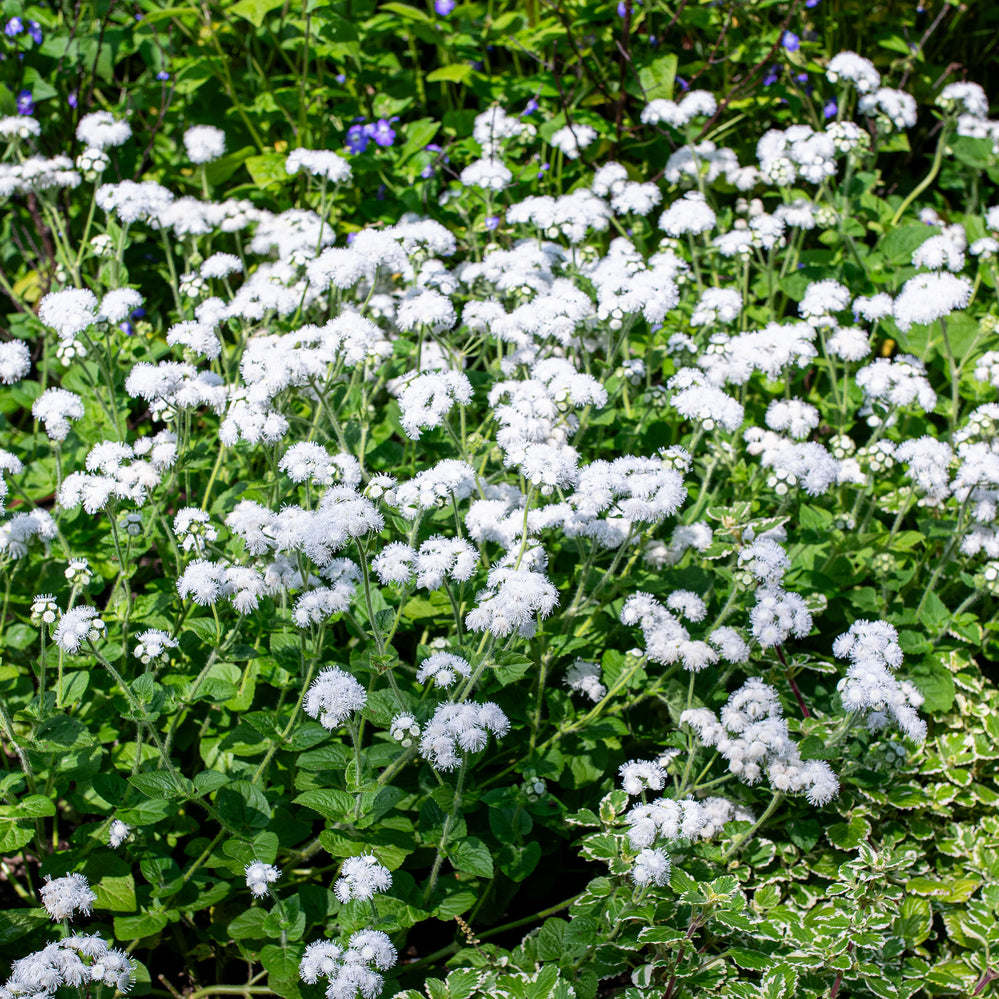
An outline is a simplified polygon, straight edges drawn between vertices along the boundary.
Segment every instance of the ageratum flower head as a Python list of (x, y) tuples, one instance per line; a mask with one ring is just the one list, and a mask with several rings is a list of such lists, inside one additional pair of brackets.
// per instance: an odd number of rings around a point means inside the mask
[(90, 914), (97, 897), (90, 887), (86, 877), (79, 873), (72, 873), (54, 880), (47, 875), (39, 893), (44, 907), (54, 921), (71, 920), (76, 913)]
[(356, 711), (364, 707), (367, 701), (367, 695), (363, 686), (348, 673), (336, 666), (330, 666), (322, 670), (309, 687), (305, 697), (303, 709), (309, 716), (316, 719), (325, 727), (331, 730), (336, 730)]

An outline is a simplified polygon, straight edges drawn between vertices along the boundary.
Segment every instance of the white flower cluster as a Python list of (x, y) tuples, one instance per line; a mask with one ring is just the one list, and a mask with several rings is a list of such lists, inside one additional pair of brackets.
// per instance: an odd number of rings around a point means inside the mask
[(304, 982), (315, 985), (321, 978), (327, 980), (326, 993), (327, 999), (355, 999), (359, 996), (372, 999), (380, 994), (383, 986), (383, 976), (373, 969), (384, 971), (396, 965), (398, 955), (387, 934), (376, 930), (362, 930), (352, 934), (345, 947), (326, 940), (315, 941), (307, 946), (299, 966), (299, 975)]
[(697, 733), (702, 744), (716, 748), (728, 763), (729, 770), (745, 783), (755, 784), (766, 774), (773, 789), (789, 794), (804, 793), (812, 804), (824, 804), (837, 796), (840, 784), (827, 762), (820, 760), (803, 761), (796, 745), (791, 739), (776, 690), (757, 678), (752, 678), (732, 694), (718, 716), (708, 708), (688, 709), (681, 714), (681, 723), (690, 725)]
[(338, 667), (330, 666), (322, 670), (309, 687), (304, 700), (303, 709), (307, 715), (318, 720), (323, 726), (331, 730), (336, 730), (356, 711), (364, 707), (367, 701), (367, 695), (364, 688), (355, 678)]
[(419, 747), (420, 754), (437, 770), (452, 770), (461, 764), (462, 758), (459, 753), (478, 752), (485, 748), (490, 732), (498, 739), (505, 735), (509, 729), (509, 720), (502, 710), (493, 702), (478, 703), (467, 701), (462, 703), (446, 702), (438, 705), (431, 720), (424, 728)]
[(255, 860), (244, 867), (246, 884), (252, 894), (256, 897), (265, 897), (269, 891), (268, 886), (277, 881), (281, 875), (281, 871), (272, 865)]
[(590, 662), (577, 658), (566, 672), (565, 683), (572, 691), (582, 693), (594, 702), (600, 701), (607, 693), (607, 688), (601, 681), (601, 669), (596, 663)]
[(94, 446), (86, 457), (86, 472), (73, 472), (64, 478), (58, 493), (58, 505), (69, 510), (82, 505), (88, 514), (93, 514), (115, 501), (126, 500), (140, 506), (144, 505), (151, 491), (160, 483), (162, 474), (172, 468), (177, 458), (177, 438), (170, 431), (162, 431), (153, 437), (142, 437), (132, 445), (113, 441), (105, 441)]
[(702, 800), (684, 799), (677, 801), (663, 797), (652, 802), (634, 805), (625, 816), (630, 844), (634, 850), (646, 849), (659, 841), (675, 843), (681, 840), (709, 839), (717, 835), (728, 821), (753, 821), (753, 815), (745, 809), (721, 797), (709, 797)]
[(76, 913), (90, 915), (93, 903), (98, 899), (92, 890), (86, 877), (79, 873), (72, 873), (53, 880), (50, 876), (46, 876), (39, 892), (44, 907), (53, 920), (58, 921), (71, 920)]
[(893, 721), (908, 738), (916, 742), (924, 742), (927, 731), (926, 723), (918, 715), (916, 710), (925, 699), (910, 681), (898, 681), (892, 673), (902, 664), (903, 656), (896, 629), (885, 621), (855, 621), (847, 632), (839, 636), (832, 645), (836, 657), (850, 659), (847, 674), (837, 685), (845, 709), (864, 713), (866, 725), (875, 732)]
[(98, 935), (71, 935), (13, 962), (10, 978), (0, 989), (5, 996), (25, 996), (34, 999), (47, 999), (56, 995), (61, 986), (88, 991), (95, 985), (104, 985), (123, 993), (130, 992), (135, 980), (135, 967), (131, 958), (123, 951), (111, 947)]
[(341, 867), (340, 876), (334, 884), (334, 892), (341, 903), (345, 903), (353, 899), (367, 901), (377, 893), (386, 892), (392, 885), (392, 876), (388, 869), (379, 863), (375, 856), (368, 854), (346, 858)]

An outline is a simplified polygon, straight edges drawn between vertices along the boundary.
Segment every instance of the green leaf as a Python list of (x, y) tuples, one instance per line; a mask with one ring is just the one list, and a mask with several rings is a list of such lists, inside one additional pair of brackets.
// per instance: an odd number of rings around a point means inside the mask
[(797, 982), (797, 973), (791, 966), (781, 963), (765, 974), (762, 981), (759, 994), (762, 999), (794, 999)]
[(216, 805), (222, 817), (233, 829), (242, 830), (246, 828), (261, 828), (267, 825), (272, 815), (271, 807), (264, 793), (253, 783), (241, 780), (233, 782), (217, 791)]
[(160, 912), (147, 913), (146, 911), (135, 916), (116, 916), (113, 921), (115, 935), (119, 941), (126, 943), (157, 934), (167, 925), (168, 919), (166, 913)]
[(56, 810), (54, 801), (43, 795), (28, 795), (13, 806), (0, 806), (0, 818), (9, 819), (29, 819), (46, 817), (54, 815)]
[(508, 685), (522, 678), (531, 670), (536, 668), (534, 661), (522, 654), (510, 652), (502, 652), (496, 655), (497, 665), (493, 668), (492, 672), (502, 686)]
[(728, 952), (728, 956), (738, 967), (748, 970), (763, 970), (769, 967), (773, 959), (770, 955), (761, 952), (739, 947), (733, 947)]
[(851, 815), (848, 823), (837, 823), (830, 825), (826, 831), (827, 838), (835, 846), (844, 850), (854, 850), (870, 836), (872, 829), (871, 824), (862, 815)]
[(295, 950), (274, 945), (267, 945), (261, 949), (260, 957), (261, 963), (271, 977), (269, 983), (273, 980), (284, 981), (297, 979), (300, 959), (299, 953)]
[(283, 5), (283, 0), (241, 0), (229, 7), (227, 12), (249, 21), (257, 28), (261, 27), (266, 16), (269, 12)]
[(449, 858), (456, 869), (463, 872), (488, 878), (493, 878), (493, 861), (487, 846), (483, 841), (475, 837), (468, 837), (448, 849)]
[(355, 804), (354, 797), (346, 792), (332, 789), (315, 789), (301, 793), (293, 800), (295, 804), (300, 804), (317, 812), (325, 818), (335, 821), (342, 821), (352, 815)]
[(537, 940), (538, 954), (542, 961), (559, 961), (564, 954), (564, 940), (568, 924), (565, 920), (557, 918), (548, 918), (539, 930)]
[(953, 675), (941, 657), (924, 659), (909, 671), (909, 678), (925, 698), (923, 710), (930, 713), (944, 713), (950, 710), (953, 705), (956, 691)]
[(472, 66), (466, 63), (454, 63), (439, 68), (429, 73), (425, 78), (427, 83), (446, 82), (465, 83), (473, 72)]
[(639, 69), (639, 80), (644, 92), (644, 97), (647, 102), (656, 99), (668, 99), (672, 97), (673, 90), (678, 64), (678, 58), (676, 54), (670, 53), (659, 58)]
[(19, 939), (43, 928), (51, 925), (48, 915), (41, 907), (34, 909), (9, 909), (0, 912), (0, 946), (5, 946)]
[[(127, 778), (130, 784), (142, 793), (152, 798), (190, 797), (194, 791), (194, 785), (186, 779), (165, 771), (151, 771), (149, 772), (132, 775)], [(184, 782), (180, 786), (178, 780)]]
[(894, 931), (900, 935), (905, 941), (907, 949), (911, 949), (920, 945), (928, 938), (932, 929), (932, 910), (929, 901), (924, 898), (907, 896), (902, 902), (899, 914), (894, 921)]
[(447, 920), (468, 911), (478, 900), (477, 894), (467, 890), (452, 890), (446, 896), (433, 910), (433, 916)]
[(0, 855), (9, 855), (14, 853), (32, 840), (34, 833), (34, 827), (11, 820), (0, 820)]
[(59, 715), (48, 719), (40, 725), (35, 734), (35, 740), (45, 751), (56, 752), (80, 748), (93, 744), (94, 739), (87, 727), (80, 719), (63, 715)]
[[(253, 182), (262, 188), (274, 184), (288, 183), (289, 176), (285, 167), (286, 156), (275, 152), (247, 158), (245, 164)], [(214, 642), (214, 630), (210, 641)]]
[(207, 770), (199, 773), (194, 777), (193, 782), (195, 789), (200, 796), (206, 795), (228, 784), (230, 780), (228, 776), (216, 770)]
[(235, 940), (265, 938), (267, 934), (263, 927), (268, 914), (264, 909), (255, 907), (247, 910), (230, 922), (227, 929), (230, 936)]
[(106, 909), (118, 912), (133, 912), (136, 908), (135, 884), (132, 875), (123, 876), (105, 876), (94, 888), (97, 899), (95, 903), (95, 908)]
[(267, 934), (273, 938), (279, 938), (283, 932), (289, 941), (294, 941), (301, 938), (306, 926), (306, 916), (302, 908), (300, 900), (294, 895), (279, 901), (274, 907), (262, 924)]
[(869, 990), (881, 999), (898, 999), (899, 993), (894, 984), (888, 979), (882, 976), (872, 976), (865, 976), (864, 980)]
[(430, 24), (434, 21), (423, 11), (403, 3), (391, 2), (380, 4), (380, 10), (388, 11), (397, 15), (405, 20)]

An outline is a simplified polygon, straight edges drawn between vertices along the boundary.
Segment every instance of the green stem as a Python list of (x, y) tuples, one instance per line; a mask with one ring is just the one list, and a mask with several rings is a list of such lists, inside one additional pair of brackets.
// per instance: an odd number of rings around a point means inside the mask
[(941, 129), (933, 162), (927, 175), (903, 201), (890, 222), (890, 228), (896, 226), (906, 210), (918, 196), (932, 184), (941, 168), (943, 155), (950, 129), (949, 123), (945, 121)]
[(749, 829), (739, 835), (722, 857), (720, 862), (725, 863), (732, 855), (739, 851), (750, 837), (766, 822), (784, 799), (783, 792), (776, 792), (764, 812)]
[(468, 765), (466, 752), (463, 756), (459, 771), (452, 807), (445, 821), (429, 881), (423, 897), (424, 907), (430, 899), (435, 889), (451, 829), (454, 823), (460, 805), (465, 776)]

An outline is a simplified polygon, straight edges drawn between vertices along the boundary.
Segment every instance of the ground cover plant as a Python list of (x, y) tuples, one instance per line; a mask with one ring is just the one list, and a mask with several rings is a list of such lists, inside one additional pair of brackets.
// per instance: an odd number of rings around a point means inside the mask
[[(845, 50), (810, 63), (813, 90), (737, 151), (724, 141), (743, 113), (696, 86), (640, 96), (622, 163), (619, 121), (538, 95), (447, 119), (343, 121), (336, 142), (233, 153), (229, 131), (181, 120), (152, 143), (109, 109), (83, 113), (60, 151), (28, 104), (0, 120), (7, 235), (2, 285), (11, 303), (0, 348), (4, 580), (0, 715), (0, 945), (12, 964), (1, 997), (108, 994), (452, 997), (693, 996), (710, 987), (723, 997), (986, 995), (993, 989), (999, 861), (995, 666), (999, 609), (997, 272), (999, 202), (992, 191), (999, 133), (981, 86), (949, 81), (917, 100), (860, 54)], [(886, 172), (916, 129), (931, 137), (922, 174), (901, 185)], [(36, 29), (23, 17), (5, 35), (21, 46)], [(463, 10), (438, 3), (432, 25)], [(782, 25), (778, 49), (800, 50)]]

